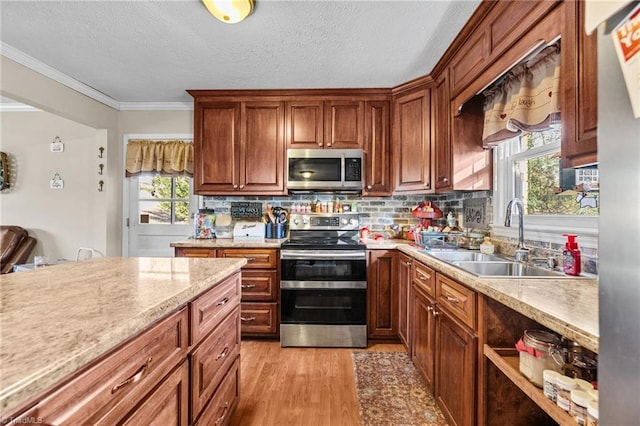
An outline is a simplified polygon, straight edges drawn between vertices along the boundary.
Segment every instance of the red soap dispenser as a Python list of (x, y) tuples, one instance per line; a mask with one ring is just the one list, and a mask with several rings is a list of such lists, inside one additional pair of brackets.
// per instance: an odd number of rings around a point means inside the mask
[(563, 252), (563, 270), (565, 274), (572, 275), (576, 276), (580, 274), (581, 270), (581, 254), (576, 241), (577, 235), (571, 234), (562, 234), (567, 237), (567, 241), (565, 244), (565, 248)]

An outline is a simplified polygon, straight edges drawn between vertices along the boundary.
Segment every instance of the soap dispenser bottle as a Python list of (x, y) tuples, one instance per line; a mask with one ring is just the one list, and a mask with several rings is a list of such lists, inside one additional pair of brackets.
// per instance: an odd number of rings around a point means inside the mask
[(565, 244), (565, 248), (563, 251), (563, 269), (564, 273), (568, 275), (572, 275), (576, 276), (580, 274), (581, 270), (581, 254), (576, 241), (577, 235), (571, 234), (562, 234), (567, 237), (567, 241)]

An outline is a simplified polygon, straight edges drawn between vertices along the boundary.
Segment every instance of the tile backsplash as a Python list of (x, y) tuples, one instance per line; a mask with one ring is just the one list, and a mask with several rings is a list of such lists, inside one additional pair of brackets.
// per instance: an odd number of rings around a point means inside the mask
[[(445, 216), (451, 211), (459, 224), (463, 217), (463, 204), (465, 199), (486, 199), (486, 223), (492, 223), (492, 191), (470, 191), (468, 192), (455, 192), (439, 195), (398, 195), (387, 197), (364, 197), (352, 195), (342, 195), (338, 196), (341, 203), (357, 204), (359, 213), (363, 213), (362, 223), (374, 232), (382, 232), (386, 225), (396, 224), (405, 225), (413, 225), (418, 223), (418, 219), (413, 217), (411, 213), (413, 207), (417, 206), (421, 201), (430, 201), (443, 211), (443, 218), (432, 220), (435, 224), (446, 226)], [(244, 197), (204, 196), (203, 200), (206, 207), (215, 209), (217, 213), (229, 213), (231, 202), (243, 201), (262, 202), (264, 209), (268, 203), (274, 206), (281, 206), (289, 210), (294, 203), (312, 203), (316, 201), (323, 201), (336, 200), (336, 196), (326, 195), (294, 195), (290, 196), (254, 196)], [(530, 257), (555, 257), (561, 266), (563, 245), (530, 240), (526, 240), (525, 244), (531, 251)], [(597, 249), (581, 247), (582, 271), (597, 274), (598, 270), (598, 253)], [(517, 245), (517, 239), (492, 237), (492, 241), (496, 246), (497, 251), (508, 255), (513, 253)]]
[[(341, 195), (337, 196), (341, 203), (357, 204), (358, 212), (363, 213), (362, 222), (374, 232), (384, 231), (385, 225), (397, 224), (404, 225), (412, 225), (417, 224), (419, 220), (411, 215), (412, 209), (422, 201), (431, 201), (436, 206), (443, 211), (443, 218), (433, 220), (435, 224), (445, 226), (447, 213), (452, 212), (457, 219), (461, 219), (463, 211), (463, 200), (473, 198), (485, 198), (489, 200), (487, 209), (490, 215), (491, 208), (490, 203), (491, 191), (478, 191), (476, 192), (459, 192), (440, 195), (398, 195), (387, 197), (366, 197), (351, 195)], [(281, 206), (289, 210), (294, 203), (313, 203), (317, 200), (322, 201), (336, 200), (336, 196), (326, 195), (293, 195), (291, 196), (260, 196), (238, 197), (208, 196), (203, 197), (205, 206), (213, 209), (219, 213), (229, 213), (230, 202), (243, 201), (262, 202), (264, 206), (268, 203), (274, 206)]]

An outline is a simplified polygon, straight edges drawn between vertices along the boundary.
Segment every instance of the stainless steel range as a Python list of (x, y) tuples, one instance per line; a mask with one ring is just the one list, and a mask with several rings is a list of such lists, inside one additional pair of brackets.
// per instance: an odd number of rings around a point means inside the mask
[(292, 214), (290, 218), (290, 239), (281, 248), (281, 299), (280, 326), (281, 346), (332, 347), (367, 347), (366, 303), (367, 297), (366, 246), (359, 241), (359, 214), (310, 214)]

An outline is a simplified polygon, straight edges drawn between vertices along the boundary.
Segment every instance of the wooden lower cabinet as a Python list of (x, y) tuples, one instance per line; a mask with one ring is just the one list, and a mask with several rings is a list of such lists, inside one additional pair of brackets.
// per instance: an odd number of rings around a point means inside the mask
[(408, 353), (411, 354), (411, 322), (410, 318), (411, 314), (411, 303), (410, 298), (411, 288), (412, 266), (413, 261), (411, 257), (401, 253), (398, 257), (399, 283), (399, 324), (398, 335), (401, 341), (408, 350)]
[(218, 389), (209, 403), (203, 411), (200, 417), (195, 424), (196, 426), (229, 425), (234, 410), (238, 403), (240, 395), (239, 391), (240, 383), (240, 358), (237, 357)]
[[(123, 343), (40, 396), (26, 408), (10, 414), (14, 419), (38, 419), (41, 424), (62, 425), (112, 425), (117, 424), (140, 425), (187, 425), (211, 411), (210, 407), (221, 399), (230, 401), (223, 418), (219, 423), (200, 420), (200, 424), (227, 424), (239, 393), (240, 273), (235, 273), (180, 308), (154, 323), (150, 327)], [(235, 400), (228, 398), (232, 386)], [(228, 297), (229, 292), (236, 292), (236, 297)]]
[(462, 325), (445, 311), (441, 311), (436, 320), (436, 349), (435, 377), (436, 383), (434, 396), (450, 425), (467, 426), (475, 425), (476, 399), (476, 365), (477, 339), (471, 330)]
[(397, 255), (396, 250), (367, 250), (367, 313), (368, 339), (398, 340), (398, 316), (399, 302), (398, 298)]
[(434, 377), (435, 361), (435, 322), (434, 309), (435, 303), (433, 299), (425, 294), (419, 287), (413, 284), (412, 301), (412, 314), (411, 355), (414, 364), (422, 374), (426, 381), (430, 390), (433, 392), (435, 383)]
[(476, 324), (477, 308), (477, 294), (465, 286), (433, 270), (420, 262), (414, 261), (411, 298), (412, 303), (411, 330), (412, 360), (425, 379), (449, 424), (459, 426), (471, 426), (476, 424), (477, 366), (478, 341)]
[(242, 287), (241, 333), (243, 337), (262, 337), (275, 338), (279, 336), (279, 295), (280, 265), (279, 250), (268, 248), (221, 248), (217, 249), (188, 247), (175, 247), (175, 257), (206, 257), (247, 258), (247, 263), (242, 269)]
[(189, 382), (189, 372), (188, 363), (185, 361), (175, 370), (134, 410), (129, 415), (121, 424), (134, 426), (143, 424), (160, 426), (171, 425), (186, 425), (188, 420)]

